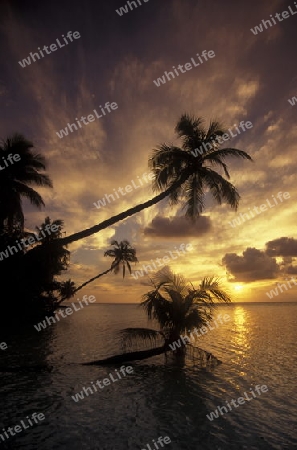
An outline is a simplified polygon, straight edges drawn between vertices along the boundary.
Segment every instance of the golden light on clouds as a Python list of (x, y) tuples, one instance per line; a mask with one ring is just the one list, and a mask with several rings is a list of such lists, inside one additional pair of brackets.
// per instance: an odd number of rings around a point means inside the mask
[[(282, 39), (282, 33), (275, 27), (258, 37), (253, 36), (246, 25), (257, 23), (259, 17), (269, 17), (272, 2), (258, 4), (256, 9), (249, 8), (244, 18), (240, 6), (220, 11), (232, 26), (227, 29), (222, 20), (213, 16), (212, 7), (205, 3), (205, 14), (211, 16), (213, 27), (201, 19), (200, 5), (173, 0), (171, 16), (166, 9), (156, 9), (160, 23), (166, 20), (166, 30), (176, 30), (171, 32), (154, 35), (150, 21), (139, 22), (132, 40), (116, 23), (108, 49), (102, 48), (101, 29), (91, 25), (71, 50), (51, 55), (13, 74), (18, 61), (36, 47), (36, 34), (27, 22), (10, 10), (9, 18), (0, 29), (6, 37), (11, 72), (10, 80), (15, 80), (15, 86), (0, 80), (3, 118), (0, 129), (3, 138), (12, 126), (33, 140), (37, 150), (46, 156), (50, 175), (54, 185), (53, 190), (40, 189), (47, 207), (41, 212), (28, 207), (25, 227), (32, 229), (48, 215), (53, 219), (63, 219), (67, 235), (101, 222), (153, 197), (151, 185), (146, 185), (116, 199), (100, 209), (96, 209), (93, 202), (149, 172), (147, 161), (154, 148), (161, 143), (182, 144), (173, 131), (178, 119), (183, 112), (203, 117), (207, 125), (211, 119), (218, 119), (227, 129), (243, 121), (250, 121), (254, 126), (231, 140), (226, 145), (244, 150), (253, 157), (254, 163), (226, 158), (232, 181), (241, 196), (238, 210), (213, 202), (207, 191), (203, 216), (193, 228), (180, 225), (185, 234), (176, 232), (176, 219), (185, 214), (181, 204), (172, 206), (165, 200), (94, 236), (69, 246), (73, 265), (65, 276), (80, 283), (106, 269), (109, 263), (103, 256), (112, 239), (128, 239), (135, 248), (140, 262), (136, 269), (184, 242), (192, 244), (195, 250), (172, 262), (172, 267), (197, 284), (205, 276), (217, 275), (226, 279), (235, 300), (266, 301), (265, 291), (283, 275), (284, 267), (265, 254), (266, 242), (283, 237), (296, 237), (295, 199), (297, 194), (295, 159), (297, 128), (295, 124), (296, 108), (289, 106), (287, 99), (296, 94), (296, 72), (293, 68), (293, 50), (289, 49), (287, 58), (281, 48), (271, 47), (270, 40)], [(138, 301), (146, 287), (127, 276), (125, 280), (115, 276), (103, 282), (109, 286), (108, 296), (100, 289), (101, 281), (87, 288), (90, 294), (98, 294), (103, 301), (111, 301), (112, 292), (118, 301)], [(110, 117), (105, 117), (60, 139), (55, 134), (69, 122), (96, 109), (107, 101), (116, 101), (119, 109)], [(212, 49), (216, 56), (209, 63), (187, 72), (159, 87), (152, 82), (164, 71), (183, 63), (205, 49)], [(290, 192), (290, 198), (233, 228), (229, 223), (281, 192)], [(57, 36), (46, 36), (47, 30), (41, 28), (40, 42), (53, 42)], [(296, 271), (297, 251), (291, 255), (292, 261), (288, 266), (289, 273)], [(266, 54), (255, 51), (260, 40)], [(278, 55), (283, 59), (282, 67), (274, 66)], [(248, 256), (249, 252), (258, 258), (254, 266)], [(226, 253), (229, 257), (230, 268), (222, 263)], [(170, 223), (156, 221), (159, 217), (172, 219)], [(287, 256), (288, 250), (282, 248), (279, 257)], [(12, 92), (18, 92), (18, 103)], [(122, 296), (117, 294), (119, 287), (123, 292)], [(236, 261), (242, 266), (238, 271)], [(189, 29), (192, 37), (189, 43)]]

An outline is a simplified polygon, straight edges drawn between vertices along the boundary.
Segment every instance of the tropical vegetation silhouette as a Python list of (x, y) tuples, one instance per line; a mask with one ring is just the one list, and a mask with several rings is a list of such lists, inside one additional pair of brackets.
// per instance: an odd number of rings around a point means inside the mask
[[(149, 321), (156, 323), (160, 329), (136, 328), (128, 328), (121, 331), (121, 337), (124, 348), (131, 347), (135, 341), (141, 341), (145, 343), (153, 343), (155, 347), (147, 350), (137, 351), (114, 356), (103, 360), (92, 361), (84, 364), (89, 365), (99, 365), (146, 359), (150, 357), (171, 352), (170, 344), (179, 340), (181, 335), (186, 332), (190, 332), (195, 329), (206, 325), (212, 319), (212, 311), (217, 303), (229, 303), (231, 299), (228, 293), (223, 289), (218, 278), (212, 277), (204, 277), (197, 289), (181, 275), (174, 274), (167, 265), (161, 270), (151, 279), (152, 289), (144, 295), (140, 305), (146, 313)], [(174, 353), (177, 358), (184, 357), (188, 347), (184, 345), (177, 349)], [(163, 341), (162, 345), (156, 346), (159, 341)]]
[(61, 297), (61, 299), (57, 300), (57, 302), (58, 304), (67, 299), (69, 299), (73, 297), (76, 291), (76, 286), (74, 282), (70, 279), (60, 283), (60, 286), (59, 293)]
[[(149, 159), (149, 166), (155, 176), (152, 187), (158, 194), (147, 202), (137, 205), (94, 226), (68, 236), (62, 237), (63, 220), (56, 220), (51, 223), (58, 225), (58, 231), (49, 235), (30, 247), (19, 250), (12, 256), (1, 260), (2, 288), (7, 288), (16, 304), (12, 303), (5, 305), (6, 311), (14, 313), (15, 307), (19, 308), (19, 312), (39, 314), (53, 312), (59, 303), (94, 280), (111, 271), (117, 272), (122, 265), (124, 277), (126, 268), (131, 271), (130, 262), (137, 262), (136, 257), (126, 240), (121, 244), (113, 243), (117, 247), (106, 252), (106, 256), (115, 257), (114, 261), (108, 270), (87, 281), (77, 288), (70, 284), (56, 279), (68, 268), (70, 261), (70, 253), (65, 246), (69, 244), (92, 235), (153, 205), (168, 197), (170, 204), (182, 203), (186, 211), (186, 217), (194, 221), (198, 218), (205, 206), (204, 201), (205, 194), (209, 191), (218, 204), (225, 202), (236, 210), (240, 197), (235, 186), (229, 180), (230, 176), (225, 160), (230, 157), (251, 160), (250, 156), (244, 151), (233, 148), (221, 148), (217, 138), (222, 136), (226, 131), (218, 121), (211, 121), (207, 128), (202, 118), (197, 118), (183, 113), (174, 129), (181, 142), (180, 147), (163, 143), (155, 149)], [(42, 196), (30, 186), (52, 187), (52, 183), (46, 172), (46, 163), (44, 157), (33, 151), (33, 144), (20, 134), (15, 133), (1, 143), (0, 154), (6, 157), (9, 153), (20, 155), (20, 160), (0, 172), (0, 253), (29, 234), (24, 229), (24, 217), (21, 199), (26, 198), (37, 208), (44, 206)], [(45, 222), (37, 229), (39, 234), (52, 222), (47, 216)], [(204, 146), (205, 150), (197, 155), (195, 149)], [(125, 252), (125, 258), (117, 258), (121, 252)], [(216, 169), (223, 170), (223, 176)]]
[(9, 299), (3, 306), (2, 321), (7, 322), (9, 314), (14, 317), (17, 310), (19, 318), (26, 319), (27, 312), (36, 312), (40, 309), (47, 310), (54, 299), (54, 292), (58, 292), (58, 282), (55, 277), (67, 268), (67, 257), (69, 260), (69, 253), (57, 240), (63, 236), (58, 232), (41, 242), (37, 242), (32, 246), (21, 246), (20, 241), (33, 235), (24, 229), (23, 199), (28, 199), (32, 205), (39, 209), (45, 205), (41, 195), (32, 187), (52, 187), (52, 182), (46, 172), (46, 165), (45, 158), (33, 150), (33, 143), (26, 139), (21, 134), (15, 133), (0, 143), (0, 155), (5, 158), (9, 155), (19, 155), (19, 159), (0, 171), (0, 245), (1, 259), (1, 284), (3, 291), (9, 293)]
[[(52, 222), (50, 218), (46, 217), (44, 222), (38, 227), (36, 227), (39, 236), (44, 238), (42, 240), (34, 244), (32, 249), (25, 251), (21, 261), (21, 285), (22, 293), (20, 297), (22, 304), (20, 307), (27, 315), (40, 316), (53, 312), (57, 304), (57, 299), (61, 294), (61, 290), (65, 289), (64, 282), (59, 280), (57, 277), (61, 276), (67, 269), (70, 263), (70, 251), (59, 243), (59, 238), (61, 237), (64, 224), (62, 220), (56, 220)], [(48, 225), (53, 225), (57, 225), (58, 230), (44, 237), (41, 232)], [(7, 260), (15, 264), (15, 255)]]
[(52, 182), (47, 174), (42, 172), (46, 170), (46, 166), (44, 157), (38, 153), (32, 151), (33, 143), (24, 138), (21, 134), (15, 133), (10, 136), (0, 144), (0, 157), (7, 157), (10, 153), (20, 155), (20, 160), (10, 165), (0, 172), (0, 232), (15, 233), (16, 231), (23, 232), (24, 228), (24, 216), (22, 206), (22, 199), (27, 198), (32, 205), (40, 209), (44, 204), (43, 200), (39, 193), (31, 187), (33, 185), (43, 187), (52, 187)]

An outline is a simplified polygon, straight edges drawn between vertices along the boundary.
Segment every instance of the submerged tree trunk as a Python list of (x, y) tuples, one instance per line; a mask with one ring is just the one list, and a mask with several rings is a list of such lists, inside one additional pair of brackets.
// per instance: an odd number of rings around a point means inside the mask
[(168, 348), (164, 346), (160, 347), (159, 347), (148, 350), (132, 352), (119, 355), (117, 355), (101, 360), (97, 360), (86, 363), (83, 363), (83, 365), (106, 365), (116, 363), (114, 364), (138, 360), (142, 360), (150, 357), (159, 355), (168, 351)]
[[(184, 351), (172, 351), (169, 346), (166, 345), (148, 350), (131, 352), (113, 356), (105, 359), (92, 361), (86, 363), (82, 363), (82, 365), (103, 365), (116, 364), (128, 362), (132, 361), (143, 360), (151, 357), (160, 355), (169, 352), (173, 354), (179, 364), (184, 365), (187, 352), (189, 346), (190, 353), (189, 357), (193, 360), (195, 366), (204, 367), (214, 367), (222, 362), (214, 356), (214, 355), (198, 347), (194, 347), (190, 344), (184, 347)], [(197, 352), (197, 355), (194, 353)]]

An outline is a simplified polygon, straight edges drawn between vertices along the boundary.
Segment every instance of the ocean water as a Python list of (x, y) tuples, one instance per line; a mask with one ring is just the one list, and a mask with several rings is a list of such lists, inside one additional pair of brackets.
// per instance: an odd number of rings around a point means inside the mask
[[(148, 326), (144, 312), (135, 305), (90, 305), (40, 332), (30, 329), (1, 331), (1, 340), (7, 343), (7, 350), (0, 350), (1, 386), (0, 431), (16, 425), (35, 412), (44, 414), (45, 418), (42, 422), (0, 442), (0, 449), (49, 450), (55, 449), (88, 450), (156, 450), (152, 440), (168, 436), (172, 442), (162, 447), (169, 450), (286, 449), (297, 449), (297, 346), (297, 303), (272, 303), (268, 304), (238, 304), (219, 306), (213, 315), (229, 314), (231, 319), (196, 340), (196, 344), (217, 356), (223, 362), (212, 370), (200, 370), (191, 363), (182, 368), (161, 356), (130, 364), (133, 368), (133, 373), (77, 402), (71, 397), (97, 380), (101, 380), (114, 372), (115, 367), (82, 366), (80, 363), (121, 353), (118, 331), (126, 327)], [(211, 421), (206, 417), (216, 408), (236, 399), (256, 386), (266, 384), (268, 391)]]

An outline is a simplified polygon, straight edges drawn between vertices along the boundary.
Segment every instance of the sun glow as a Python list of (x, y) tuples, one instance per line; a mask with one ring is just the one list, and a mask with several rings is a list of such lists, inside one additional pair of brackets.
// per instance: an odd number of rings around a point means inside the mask
[(237, 283), (234, 287), (234, 290), (237, 292), (239, 292), (243, 290), (243, 286), (238, 284)]

